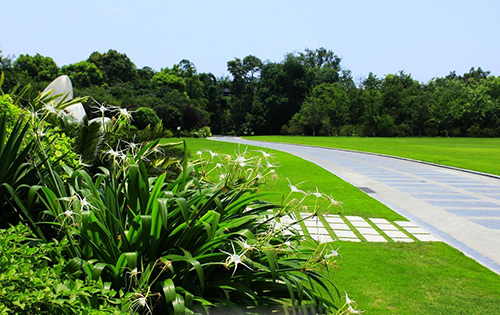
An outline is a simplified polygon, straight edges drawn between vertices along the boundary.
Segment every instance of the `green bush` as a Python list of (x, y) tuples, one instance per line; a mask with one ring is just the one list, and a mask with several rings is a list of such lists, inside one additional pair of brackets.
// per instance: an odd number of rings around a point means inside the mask
[[(144, 163), (155, 148), (154, 144), (119, 154), (110, 151), (112, 164), (93, 177), (83, 170), (72, 172), (68, 181), (61, 181), (56, 173), (51, 175), (50, 185), (33, 187), (31, 191), (39, 196), (45, 215), (41, 224), (53, 228), (52, 234), (64, 239), (70, 245), (64, 253), (71, 259), (66, 269), (81, 273), (83, 277), (108, 283), (117, 292), (122, 292), (122, 309), (136, 312), (173, 313), (209, 312), (213, 308), (233, 313), (246, 312), (255, 307), (267, 311), (285, 309), (306, 313), (322, 314), (335, 308), (331, 283), (320, 270), (333, 263), (335, 258), (326, 255), (325, 245), (305, 239), (289, 226), (279, 224), (279, 220), (303, 209), (293, 192), (288, 196), (283, 207), (262, 202), (258, 190), (276, 176), (266, 153), (259, 157), (249, 157), (246, 151), (232, 156), (219, 156), (212, 152), (196, 154), (201, 159), (194, 163), (189, 163), (185, 155), (180, 174), (174, 182), (166, 182), (166, 173), (149, 178)], [(30, 204), (18, 204), (24, 213), (30, 213)], [(207, 176), (218, 179), (214, 184)], [(46, 234), (39, 237), (50, 239)]]
[(138, 127), (136, 128), (142, 129), (146, 128), (148, 125), (152, 126), (156, 126), (160, 121), (159, 117), (157, 115), (153, 109), (148, 107), (140, 107), (132, 113), (133, 120), (133, 124)]
[(114, 305), (120, 302), (113, 297), (117, 292), (103, 288), (102, 282), (89, 280), (85, 282), (77, 279), (72, 279), (63, 269), (66, 263), (61, 260), (62, 253), (66, 245), (55, 242), (45, 243), (34, 242), (32, 234), (27, 226), (20, 224), (6, 229), (0, 229), (0, 314), (88, 314), (118, 314), (120, 309)]

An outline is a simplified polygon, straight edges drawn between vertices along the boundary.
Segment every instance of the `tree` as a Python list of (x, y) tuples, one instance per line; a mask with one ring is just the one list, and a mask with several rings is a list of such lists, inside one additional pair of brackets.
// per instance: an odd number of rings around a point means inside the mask
[(261, 75), (259, 94), (259, 98), (265, 109), (265, 117), (268, 127), (268, 133), (273, 134), (279, 134), (283, 126), (288, 123), (295, 113), (299, 111), (307, 93), (310, 89), (313, 81), (313, 74), (311, 70), (306, 67), (299, 57), (289, 54), (283, 63), (268, 63), (263, 67)]
[(24, 83), (38, 83), (35, 88), (42, 90), (45, 85), (49, 82), (55, 79), (58, 75), (59, 69), (53, 59), (49, 57), (45, 57), (37, 53), (35, 56), (25, 55), (20, 55), (15, 61), (13, 66), (15, 71), (19, 73)]
[(123, 54), (111, 49), (106, 53), (93, 52), (87, 60), (87, 62), (94, 63), (103, 74), (105, 82), (110, 85), (119, 84), (117, 83), (134, 82), (138, 77), (137, 70), (133, 62), (128, 58), (126, 54)]
[(231, 88), (231, 94), (229, 98), (229, 104), (231, 115), (232, 123), (235, 128), (235, 131), (239, 134), (243, 133), (244, 130), (253, 129), (253, 127), (249, 122), (250, 118), (256, 114), (252, 111), (254, 107), (253, 105), (262, 66), (261, 60), (254, 56), (249, 55), (242, 59), (237, 58), (227, 63), (228, 70), (232, 77)]
[(83, 88), (88, 87), (95, 85), (99, 86), (104, 83), (104, 77), (102, 71), (98, 69), (96, 65), (87, 61), (82, 61), (77, 63), (68, 65), (61, 68), (60, 73), (64, 74), (69, 76), (72, 82), (75, 87)]

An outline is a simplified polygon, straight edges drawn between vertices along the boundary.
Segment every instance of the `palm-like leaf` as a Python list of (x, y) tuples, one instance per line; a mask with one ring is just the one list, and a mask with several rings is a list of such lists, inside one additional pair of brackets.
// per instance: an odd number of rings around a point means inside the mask
[(5, 117), (0, 117), (0, 162), (0, 197), (1, 206), (0, 215), (0, 219), (2, 223), (10, 223), (8, 218), (13, 219), (14, 212), (12, 208), (4, 205), (7, 201), (12, 201), (13, 196), (6, 191), (7, 187), (11, 187), (10, 191), (17, 192), (20, 186), (27, 184), (34, 184), (35, 176), (35, 167), (29, 163), (28, 155), (33, 147), (33, 141), (24, 144), (25, 136), (30, 125), (20, 121), (16, 124), (10, 133), (6, 130), (7, 121)]

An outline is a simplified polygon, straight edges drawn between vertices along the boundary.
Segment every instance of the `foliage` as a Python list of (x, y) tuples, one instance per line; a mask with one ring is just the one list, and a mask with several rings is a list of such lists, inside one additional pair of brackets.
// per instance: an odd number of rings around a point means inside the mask
[(140, 129), (144, 129), (145, 128), (149, 125), (149, 126), (153, 126), (157, 125), (160, 121), (159, 117), (156, 114), (153, 109), (146, 107), (141, 107), (136, 110), (132, 113), (133, 118), (133, 122), (135, 126), (136, 126)]
[(96, 85), (99, 86), (104, 83), (104, 79), (102, 71), (98, 69), (96, 65), (87, 61), (82, 61), (77, 63), (61, 67), (60, 73), (68, 75), (75, 87), (84, 88)]
[[(165, 128), (175, 132), (177, 127), (190, 131), (208, 125), (215, 134), (278, 134), (282, 131), (286, 133), (339, 135), (345, 125), (353, 125), (359, 136), (459, 136), (492, 137), (500, 136), (500, 79), (479, 68), (472, 68), (461, 76), (453, 72), (442, 78), (435, 78), (426, 83), (413, 79), (410, 74), (401, 71), (378, 78), (371, 73), (355, 83), (350, 71), (341, 66), (341, 58), (325, 47), (286, 54), (283, 60), (278, 62), (263, 61), (252, 55), (228, 61), (227, 66), (229, 76), (217, 78), (212, 73), (198, 73), (194, 64), (185, 59), (158, 72), (148, 67), (138, 70), (126, 55), (111, 49), (105, 53), (93, 52), (87, 60), (64, 66), (59, 70), (52, 59), (38, 54), (34, 56), (22, 55), (14, 61), (11, 57), (0, 57), (0, 68), (6, 75), (6, 85), (10, 89), (15, 87), (15, 82), (30, 83), (40, 90), (59, 73), (67, 73), (74, 80), (76, 91), (82, 94), (93, 95), (99, 102), (113, 104), (122, 108), (133, 109), (139, 107), (152, 107), (162, 121)], [(322, 122), (308, 121), (307, 113), (313, 106), (313, 91), (325, 85), (335, 86), (337, 95), (332, 99), (343, 99), (332, 103)]]
[(73, 279), (63, 271), (65, 263), (61, 258), (61, 254), (67, 244), (60, 243), (56, 241), (47, 243), (33, 241), (33, 236), (27, 226), (20, 224), (6, 229), (0, 229), (0, 313), (5, 314), (96, 314), (101, 313), (116, 314), (120, 311), (114, 306), (119, 302), (112, 296), (117, 293), (104, 287), (102, 282)]
[[(288, 196), (284, 208), (261, 202), (256, 188), (269, 182), (274, 173), (266, 152), (260, 157), (249, 157), (246, 151), (230, 156), (219, 157), (209, 150), (208, 163), (201, 160), (190, 164), (185, 156), (180, 176), (170, 184), (165, 182), (166, 173), (154, 178), (148, 177), (143, 161), (155, 153), (156, 142), (142, 147), (130, 147), (127, 152), (108, 151), (112, 164), (93, 177), (83, 170), (71, 172), (67, 167), (71, 179), (62, 182), (57, 173), (50, 173), (43, 186), (32, 186), (30, 196), (37, 195), (41, 203), (16, 204), (27, 214), (37, 205), (44, 208), (42, 239), (54, 234), (68, 242), (66, 253), (71, 258), (67, 268), (80, 273), (88, 279), (100, 279), (122, 295), (125, 303), (122, 307), (134, 311), (147, 312), (152, 309), (156, 312), (206, 311), (215, 307), (227, 307), (233, 311), (243, 311), (247, 307), (261, 307), (265, 310), (288, 307), (323, 313), (328, 308), (335, 308), (331, 297), (323, 297), (320, 288), (331, 288), (329, 281), (316, 270), (319, 263), (328, 264), (333, 262), (323, 254), (324, 245), (301, 241), (301, 236), (284, 230), (275, 223), (281, 217), (291, 215), (299, 205), (292, 194)], [(221, 180), (214, 184), (206, 180), (207, 175), (217, 175)]]
[(11, 220), (16, 220), (6, 204), (10, 199), (8, 198), (6, 186), (7, 185), (15, 190), (25, 184), (32, 184), (35, 176), (35, 168), (40, 165), (36, 162), (32, 165), (28, 164), (28, 159), (34, 144), (34, 140), (23, 142), (28, 131), (29, 126), (20, 120), (14, 125), (10, 133), (7, 133), (7, 116), (0, 117), (0, 158), (2, 162), (0, 165), (0, 218), (1, 225), (3, 226)]

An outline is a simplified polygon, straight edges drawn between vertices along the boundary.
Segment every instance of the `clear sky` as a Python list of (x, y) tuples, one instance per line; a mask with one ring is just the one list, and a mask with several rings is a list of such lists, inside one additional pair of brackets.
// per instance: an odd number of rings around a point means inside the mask
[(126, 0), (0, 0), (1, 23), (0, 30), (0, 49), (3, 55), (37, 54), (52, 57), (59, 66), (86, 60), (93, 51), (106, 52), (111, 48), (125, 54), (140, 68), (148, 66), (158, 71), (186, 59), (194, 63), (199, 72), (210, 72), (219, 77), (227, 74), (227, 61), (253, 55), (264, 61), (281, 62), (285, 54), (324, 47), (342, 58), (341, 67), (351, 70), (356, 80), (372, 72), (379, 77), (402, 70), (421, 82), (427, 82), (434, 77), (444, 77), (451, 71), (463, 74), (473, 67), (491, 71), (494, 76), (500, 76), (500, 0), (387, 0), (187, 0), (183, 1), (155, 0), (130, 1)]

